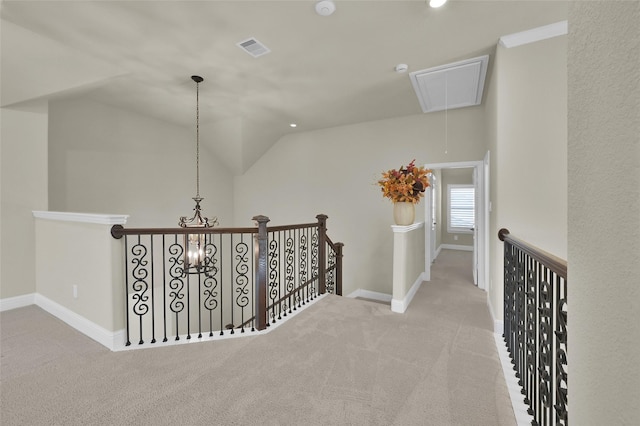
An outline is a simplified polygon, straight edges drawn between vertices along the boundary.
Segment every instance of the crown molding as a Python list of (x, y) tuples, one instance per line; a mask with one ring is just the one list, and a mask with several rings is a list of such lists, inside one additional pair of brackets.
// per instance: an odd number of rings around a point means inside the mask
[(535, 28), (525, 31), (511, 34), (500, 37), (499, 42), (503, 47), (510, 48), (535, 42), (551, 38), (568, 34), (568, 22), (567, 20)]
[(34, 218), (62, 221), (111, 225), (119, 224), (122, 225), (126, 224), (129, 215), (101, 214), (80, 213), (66, 212), (38, 211), (32, 211)]

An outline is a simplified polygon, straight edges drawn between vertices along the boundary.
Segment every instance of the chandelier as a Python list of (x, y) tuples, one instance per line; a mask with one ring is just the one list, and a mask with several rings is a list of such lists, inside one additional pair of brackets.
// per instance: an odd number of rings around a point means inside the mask
[[(207, 273), (213, 269), (213, 263), (210, 257), (212, 250), (212, 244), (207, 243), (207, 234), (197, 233), (185, 234), (184, 245), (185, 249), (184, 258), (184, 271), (189, 274)], [(199, 193), (199, 85), (204, 79), (199, 76), (192, 76), (191, 78), (196, 84), (196, 196), (192, 198), (195, 201), (194, 214), (190, 219), (185, 216), (180, 217), (179, 222), (179, 226), (183, 228), (196, 229), (209, 228), (218, 224), (217, 218), (210, 219), (202, 216), (200, 203), (203, 199)]]

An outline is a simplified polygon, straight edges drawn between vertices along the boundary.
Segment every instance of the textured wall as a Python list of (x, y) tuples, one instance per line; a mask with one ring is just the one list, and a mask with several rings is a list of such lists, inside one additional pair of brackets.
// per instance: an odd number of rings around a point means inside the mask
[(599, 1), (595, 2), (572, 2), (569, 15), (568, 86), (569, 241), (568, 250), (569, 281), (568, 296), (569, 321), (568, 325), (569, 401), (571, 423), (578, 425), (640, 425), (640, 258), (640, 2)]

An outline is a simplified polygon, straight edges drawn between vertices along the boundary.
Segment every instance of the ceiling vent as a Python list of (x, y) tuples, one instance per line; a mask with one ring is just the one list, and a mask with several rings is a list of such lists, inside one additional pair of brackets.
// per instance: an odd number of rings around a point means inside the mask
[(410, 78), (424, 113), (477, 105), (481, 103), (489, 56), (484, 56), (410, 73)]
[(249, 54), (254, 57), (258, 57), (270, 52), (270, 49), (260, 42), (254, 38), (250, 38), (240, 42), (236, 44), (238, 46)]

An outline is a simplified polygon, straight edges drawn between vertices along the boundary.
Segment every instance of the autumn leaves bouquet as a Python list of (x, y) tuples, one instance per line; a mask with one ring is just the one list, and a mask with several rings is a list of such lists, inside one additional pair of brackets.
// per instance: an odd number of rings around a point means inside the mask
[(429, 185), (427, 175), (432, 171), (421, 167), (415, 167), (415, 158), (406, 166), (401, 166), (398, 170), (394, 169), (382, 173), (382, 179), (377, 182), (381, 189), (384, 197), (388, 198), (395, 203), (398, 202), (405, 202), (418, 203), (424, 192)]

